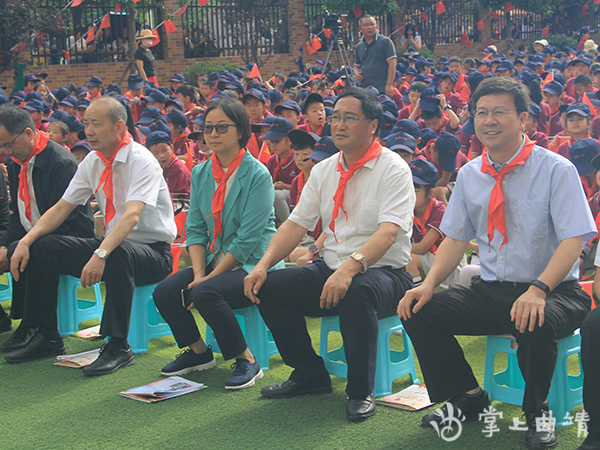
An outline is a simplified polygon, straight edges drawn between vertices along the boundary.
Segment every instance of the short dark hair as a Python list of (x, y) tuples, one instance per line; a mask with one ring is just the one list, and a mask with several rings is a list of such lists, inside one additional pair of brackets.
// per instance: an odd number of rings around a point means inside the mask
[(529, 111), (529, 100), (530, 102), (529, 90), (526, 86), (511, 78), (505, 77), (495, 77), (485, 79), (481, 82), (475, 91), (472, 99), (475, 110), (477, 107), (477, 103), (481, 97), (494, 94), (508, 94), (512, 96), (516, 109), (518, 114)]
[(68, 135), (70, 131), (68, 127), (68, 125), (61, 121), (57, 120), (52, 122), (51, 122), (49, 126), (55, 126), (59, 129), (63, 136), (67, 136)]
[(10, 135), (17, 135), (27, 128), (31, 129), (35, 132), (35, 125), (28, 112), (24, 109), (12, 104), (8, 103), (0, 107), (0, 126), (3, 126)]
[(411, 23), (407, 23), (405, 27), (404, 36), (406, 38), (408, 38), (408, 31), (412, 31), (414, 37), (417, 33), (415, 25)]
[(359, 26), (361, 26), (363, 19), (372, 18), (377, 24), (377, 19), (373, 16), (369, 14), (364, 14), (359, 18), (358, 22)]
[(287, 95), (291, 97), (293, 101), (294, 101), (300, 104), (302, 100), (302, 93), (297, 89), (289, 89), (285, 91), (284, 90), (283, 95)]
[(442, 109), (439, 105), (435, 111), (431, 111), (421, 110), (421, 116), (423, 120), (428, 120), (436, 118), (441, 118), (443, 114), (443, 110)]
[(250, 119), (242, 102), (238, 99), (227, 97), (218, 100), (210, 104), (205, 114), (205, 121), (211, 111), (215, 109), (219, 109), (225, 113), (225, 115), (235, 123), (241, 136), (239, 142), (240, 147), (246, 147), (251, 135)]
[(476, 64), (475, 59), (472, 58), (468, 58), (464, 61), (463, 65), (467, 66), (471, 68), (474, 68)]
[(196, 90), (190, 85), (182, 85), (177, 88), (175, 92), (177, 94), (182, 94), (182, 96), (191, 98), (192, 102), (195, 101), (196, 97)]
[(578, 84), (584, 86), (592, 85), (592, 80), (590, 76), (586, 74), (579, 74), (574, 80), (573, 84)]
[(457, 62), (460, 64), (462, 64), (462, 60), (457, 56), (453, 56), (449, 59), (448, 63)]
[(377, 137), (380, 130), (383, 118), (383, 109), (376, 95), (372, 92), (362, 88), (355, 87), (351, 87), (344, 90), (337, 98), (334, 104), (334, 109), (339, 100), (345, 97), (351, 96), (357, 99), (361, 102), (361, 110), (362, 112), (368, 120), (377, 120), (378, 122), (375, 134)]
[(424, 82), (414, 81), (410, 86), (408, 90), (410, 92), (418, 92), (420, 93), (424, 91), (427, 87), (427, 86)]

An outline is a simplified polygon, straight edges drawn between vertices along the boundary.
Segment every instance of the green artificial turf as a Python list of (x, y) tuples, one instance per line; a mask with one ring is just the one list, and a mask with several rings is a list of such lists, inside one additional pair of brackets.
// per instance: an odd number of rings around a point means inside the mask
[[(207, 389), (151, 405), (120, 397), (121, 391), (160, 379), (160, 369), (179, 353), (171, 336), (151, 340), (148, 353), (136, 355), (134, 365), (107, 376), (87, 378), (78, 370), (53, 365), (50, 359), (15, 365), (0, 361), (1, 448), (107, 448), (204, 448), (213, 449), (246, 448), (291, 449), (328, 448), (366, 449), (377, 448), (404, 449), (523, 449), (524, 432), (508, 431), (514, 417), (520, 417), (520, 407), (496, 402), (494, 406), (505, 416), (497, 421), (500, 431), (489, 438), (483, 437), (483, 422), (465, 424), (462, 434), (455, 442), (447, 443), (439, 438), (434, 430), (420, 428), (422, 414), (433, 410), (410, 412), (379, 406), (376, 416), (362, 423), (348, 423), (345, 418), (345, 379), (332, 377), (334, 389), (332, 394), (277, 400), (260, 398), (260, 388), (286, 380), (292, 370), (283, 364), (278, 354), (270, 359), (270, 368), (255, 387), (235, 392), (225, 391), (224, 382), (231, 374), (230, 364), (217, 355), (217, 367), (208, 371), (189, 374), (183, 377), (208, 385)], [(479, 381), (483, 383), (485, 337), (460, 337), (460, 341)], [(558, 430), (559, 449), (575, 449), (582, 440), (574, 427)], [(99, 348), (103, 342), (64, 337), (68, 354)], [(318, 349), (319, 319), (307, 319), (314, 346)], [(393, 388), (396, 393), (411, 384), (408, 375), (394, 382)], [(392, 336), (392, 347), (399, 348), (403, 344), (400, 336)], [(198, 322), (203, 335), (205, 331), (204, 323), (198, 316)], [(2, 333), (0, 344), (9, 337), (11, 333)], [(93, 325), (97, 322), (85, 322), (81, 328)], [(11, 303), (6, 302), (2, 304), (7, 311)]]

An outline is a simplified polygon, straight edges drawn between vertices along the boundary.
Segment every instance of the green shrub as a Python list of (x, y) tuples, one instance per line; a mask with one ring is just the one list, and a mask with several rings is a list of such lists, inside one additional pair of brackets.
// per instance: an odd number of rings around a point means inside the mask
[(219, 72), (222, 70), (226, 70), (231, 71), (239, 67), (238, 65), (230, 62), (204, 61), (197, 61), (194, 65), (187, 67), (183, 74), (186, 80), (195, 86), (197, 85), (197, 78), (200, 73), (210, 74), (212, 72)]

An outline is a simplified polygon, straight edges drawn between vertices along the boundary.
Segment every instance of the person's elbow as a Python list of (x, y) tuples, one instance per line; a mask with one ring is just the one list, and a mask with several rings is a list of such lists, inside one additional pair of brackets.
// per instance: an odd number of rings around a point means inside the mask
[(382, 232), (380, 237), (382, 242), (388, 247), (391, 247), (396, 241), (401, 229), (400, 226), (392, 223), (384, 223), (380, 225), (380, 229)]

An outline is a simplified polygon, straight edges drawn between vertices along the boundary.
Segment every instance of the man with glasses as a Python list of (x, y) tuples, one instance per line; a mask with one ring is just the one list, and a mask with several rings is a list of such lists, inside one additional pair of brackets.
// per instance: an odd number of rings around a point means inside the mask
[[(0, 274), (9, 271), (10, 258), (20, 240), (36, 224), (40, 217), (60, 199), (77, 169), (77, 161), (68, 150), (52, 141), (46, 132), (37, 130), (28, 111), (11, 104), (0, 107), (0, 149), (7, 157), (6, 165), (11, 194), (10, 199), (10, 216), (7, 230), (0, 235)], [(72, 211), (64, 223), (53, 232), (55, 234), (82, 237), (94, 237), (93, 220), (88, 201)], [(22, 319), (25, 300), (25, 287), (28, 274), (26, 270), (20, 280), (13, 280), (11, 312), (11, 319)], [(0, 346), (0, 351), (9, 352), (24, 347), (34, 336), (35, 330), (22, 322), (13, 335)], [(0, 306), (0, 322), (4, 330), (10, 329), (10, 321)]]
[[(409, 291), (399, 303), (398, 312), (416, 350), (431, 400), (437, 402), (448, 400), (446, 406), (423, 417), (422, 426), (439, 429), (444, 419), (451, 415), (466, 421), (478, 421), (490, 403), (487, 393), (481, 389), (454, 335), (514, 335), (518, 344), (517, 357), (525, 382), (523, 407), (528, 429), (524, 437), (527, 448), (553, 448), (558, 441), (552, 427), (538, 427), (538, 422), (550, 421), (547, 399), (557, 357), (557, 341), (579, 328), (590, 308), (590, 298), (577, 282), (582, 241), (595, 237), (596, 229), (576, 169), (567, 159), (534, 144), (522, 131), (528, 116), (529, 94), (526, 87), (512, 79), (499, 77), (484, 80), (473, 94), (475, 133), (485, 148), (483, 155), (462, 167), (440, 227), (446, 237), (438, 249), (430, 271), (421, 286)], [(433, 289), (455, 269), (473, 238), (480, 246), (481, 275), (473, 278), (470, 287), (455, 286), (434, 295)]]
[[(330, 121), (332, 140), (341, 151), (315, 166), (290, 217), (279, 228), (262, 259), (244, 281), (245, 293), (258, 307), (276, 342), (284, 362), (295, 369), (287, 382), (263, 388), (260, 394), (269, 398), (286, 398), (300, 395), (332, 392), (331, 382), (322, 358), (315, 353), (306, 329), (304, 316), (324, 316), (339, 315), (348, 369), (346, 392), (349, 398), (345, 415), (349, 421), (361, 421), (375, 414), (373, 390), (377, 347), (378, 319), (393, 315), (398, 301), (412, 285), (412, 278), (404, 268), (410, 260), (410, 239), (415, 198), (410, 169), (404, 160), (386, 148), (382, 148), (377, 139), (383, 114), (375, 93), (359, 88), (348, 88), (337, 98)], [(313, 229), (321, 217), (325, 236), (323, 247), (315, 249), (315, 259), (307, 266), (267, 272), (269, 268), (295, 249), (306, 232)]]
[(393, 95), (394, 87), (394, 79), (396, 72), (396, 51), (393, 42), (387, 37), (378, 33), (377, 23), (376, 19), (371, 15), (365, 14), (359, 20), (359, 27), (363, 37), (355, 49), (355, 58), (354, 67), (356, 79), (360, 82), (363, 87), (373, 86), (377, 88), (380, 93), (384, 93), (390, 97)]
[[(63, 341), (58, 332), (56, 312), (59, 274), (67, 274), (79, 277), (84, 288), (105, 281), (106, 294), (100, 334), (111, 338), (95, 361), (83, 369), (84, 376), (94, 376), (108, 374), (134, 363), (132, 351), (127, 341), (134, 287), (159, 282), (172, 271), (172, 257), (169, 246), (176, 234), (172, 203), (159, 163), (147, 149), (135, 142), (126, 129), (127, 113), (119, 101), (111, 97), (101, 97), (91, 102), (85, 116), (86, 136), (93, 151), (83, 160), (60, 200), (40, 218), (33, 228), (20, 240), (11, 259), (11, 272), (15, 281), (20, 279), (27, 269), (25, 309), (22, 322), (37, 331), (24, 348), (5, 354), (8, 363), (20, 363), (66, 352)], [(104, 216), (106, 233), (103, 238), (50, 235), (80, 205), (84, 205), (94, 193)]]

